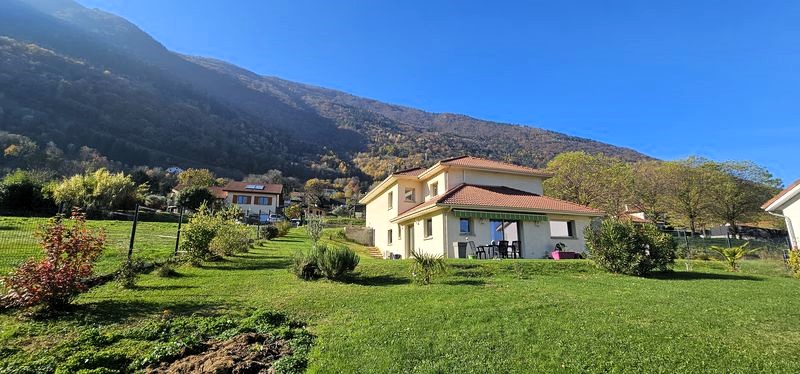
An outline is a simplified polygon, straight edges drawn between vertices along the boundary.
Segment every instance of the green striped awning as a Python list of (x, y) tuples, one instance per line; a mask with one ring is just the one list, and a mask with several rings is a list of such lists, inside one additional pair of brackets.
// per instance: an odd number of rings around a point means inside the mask
[(487, 211), (467, 210), (454, 209), (452, 212), (456, 216), (460, 218), (474, 218), (498, 220), (513, 221), (543, 222), (548, 221), (548, 217), (543, 214), (530, 214), (526, 213), (504, 212)]

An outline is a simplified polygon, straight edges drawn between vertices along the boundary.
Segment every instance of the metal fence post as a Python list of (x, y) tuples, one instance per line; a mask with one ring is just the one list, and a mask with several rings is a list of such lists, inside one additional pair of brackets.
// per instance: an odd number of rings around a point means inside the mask
[(137, 204), (135, 209), (134, 218), (131, 231), (129, 247), (127, 256), (128, 262), (130, 262), (132, 257), (135, 240), (135, 237), (137, 225), (139, 210), (139, 205)]
[(184, 216), (184, 212), (185, 208), (181, 206), (177, 231), (176, 235), (176, 239), (174, 252), (174, 256), (177, 256), (179, 248), (179, 246), (181, 231), (182, 221)]

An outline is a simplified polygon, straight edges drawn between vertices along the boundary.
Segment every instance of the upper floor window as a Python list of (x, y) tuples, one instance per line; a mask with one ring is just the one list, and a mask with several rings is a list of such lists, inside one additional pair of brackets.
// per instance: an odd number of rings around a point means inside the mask
[(235, 203), (238, 204), (250, 204), (251, 200), (251, 197), (249, 196), (237, 195), (235, 197)]
[(405, 202), (416, 202), (415, 197), (415, 189), (413, 188), (405, 188), (404, 195)]
[(424, 225), (424, 234), (425, 238), (430, 238), (434, 235), (432, 231), (433, 227), (432, 218), (431, 220), (430, 218), (425, 220)]
[(272, 197), (257, 197), (256, 196), (254, 205), (272, 205)]
[(436, 196), (439, 194), (438, 183), (439, 182), (435, 182), (431, 184), (430, 185), (429, 189), (430, 191), (430, 195), (432, 196)]
[(388, 210), (394, 209), (393, 208), (393, 192), (390, 191), (388, 194)]

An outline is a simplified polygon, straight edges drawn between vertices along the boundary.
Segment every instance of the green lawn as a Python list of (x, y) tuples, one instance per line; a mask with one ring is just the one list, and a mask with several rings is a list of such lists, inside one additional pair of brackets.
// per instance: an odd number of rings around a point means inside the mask
[[(727, 273), (717, 262), (696, 262), (692, 273), (682, 272), (646, 279), (605, 274), (586, 261), (508, 260), (450, 261), (450, 273), (426, 287), (409, 283), (408, 262), (376, 260), (363, 256), (355, 277), (346, 283), (300, 281), (286, 270), (292, 252), (309, 245), (301, 229), (293, 231), (290, 236), (258, 246), (249, 253), (198, 268), (182, 267), (178, 278), (159, 278), (154, 273), (142, 276), (137, 289), (125, 290), (108, 283), (78, 298), (75, 311), (51, 321), (27, 321), (14, 314), (0, 314), (0, 359), (18, 359), (71, 338), (91, 325), (109, 331), (126, 328), (155, 318), (166, 310), (179, 315), (195, 314), (240, 316), (262, 308), (278, 310), (308, 323), (308, 329), (317, 337), (310, 359), (310, 372), (443, 372), (505, 373), (554, 372), (797, 372), (800, 362), (796, 347), (800, 346), (800, 282), (787, 277), (779, 261), (746, 261), (740, 274)], [(132, 355), (145, 355), (150, 347), (141, 343)]]

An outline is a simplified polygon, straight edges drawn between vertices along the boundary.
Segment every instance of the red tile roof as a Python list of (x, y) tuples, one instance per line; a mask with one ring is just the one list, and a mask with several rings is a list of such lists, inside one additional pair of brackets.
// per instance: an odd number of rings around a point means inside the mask
[(224, 191), (222, 187), (214, 186), (210, 187), (209, 188), (209, 189), (212, 195), (213, 196), (218, 199), (224, 199), (227, 197), (228, 193)]
[(427, 169), (423, 167), (418, 167), (414, 168), (406, 169), (399, 171), (395, 172), (392, 174), (397, 175), (418, 176), (419, 175), (426, 171)]
[(771, 199), (762, 205), (762, 209), (765, 209), (784, 196), (788, 193), (793, 189), (799, 186), (800, 186), (800, 179), (799, 179), (793, 183), (785, 189), (779, 193)]
[[(222, 187), (222, 190), (232, 192), (239, 192), (267, 194), (281, 194), (283, 186), (279, 184), (270, 184), (254, 183), (244, 182), (230, 181), (226, 186)], [(264, 188), (259, 190), (257, 189), (249, 189), (245, 188), (249, 185), (257, 185), (264, 186)]]
[(401, 213), (398, 218), (416, 213), (433, 205), (451, 205), (493, 208), (519, 209), (540, 212), (575, 214), (603, 216), (601, 211), (581, 205), (503, 186), (490, 186), (462, 184), (441, 195)]
[(440, 161), (442, 165), (468, 168), (491, 169), (495, 170), (530, 174), (540, 176), (551, 176), (551, 174), (542, 170), (503, 162), (485, 159), (469, 156), (462, 156)]

